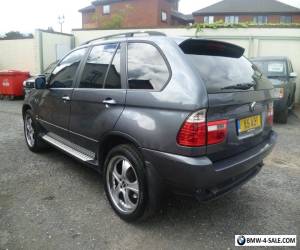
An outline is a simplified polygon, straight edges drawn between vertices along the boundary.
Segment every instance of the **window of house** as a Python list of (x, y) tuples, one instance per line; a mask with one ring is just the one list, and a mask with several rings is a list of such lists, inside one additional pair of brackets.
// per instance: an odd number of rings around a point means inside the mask
[(280, 23), (287, 24), (293, 23), (292, 22), (292, 17), (290, 16), (281, 16), (280, 19)]
[(165, 11), (161, 11), (161, 21), (163, 22), (167, 22), (168, 16), (167, 18), (167, 13)]
[(235, 24), (239, 23), (239, 16), (225, 16), (225, 23), (231, 24)]
[(74, 78), (79, 65), (86, 52), (86, 51), (85, 47), (84, 49), (80, 49), (75, 51), (71, 53), (62, 60), (56, 67), (52, 73), (50, 79), (50, 87), (53, 88), (71, 88), (73, 85)]
[(103, 14), (106, 15), (110, 14), (110, 5), (103, 5)]
[(253, 22), (260, 25), (261, 24), (265, 24), (269, 21), (268, 20), (267, 16), (254, 16), (253, 18)]
[(113, 56), (118, 46), (118, 44), (105, 44), (107, 45), (103, 45), (95, 46), (90, 53), (83, 71), (80, 83), (80, 88), (103, 88), (104, 82), (106, 75), (107, 72)]
[(214, 22), (214, 16), (204, 16), (204, 23), (209, 24), (215, 23)]
[(128, 43), (128, 84), (130, 89), (146, 89), (160, 91), (168, 81), (170, 74), (168, 67), (164, 59), (160, 53), (157, 48), (150, 44), (144, 43)]

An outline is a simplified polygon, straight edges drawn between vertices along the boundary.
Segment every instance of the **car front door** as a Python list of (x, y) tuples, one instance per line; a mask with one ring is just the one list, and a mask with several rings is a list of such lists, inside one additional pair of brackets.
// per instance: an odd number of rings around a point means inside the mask
[(59, 136), (66, 138), (68, 137), (68, 131), (70, 111), (71, 103), (70, 103), (76, 77), (77, 73), (80, 63), (86, 52), (87, 48), (83, 48), (72, 52), (68, 55), (56, 66), (48, 80), (47, 88), (41, 96), (41, 99), (39, 103), (39, 111), (38, 118), (41, 125), (47, 130), (45, 131), (51, 132)]
[(96, 153), (98, 149), (99, 141), (105, 133), (113, 129), (114, 126), (124, 109), (126, 93), (124, 86), (124, 61), (120, 59), (125, 57), (125, 45), (116, 43), (110, 44), (95, 45), (90, 51), (85, 64), (81, 70), (77, 85), (73, 92), (72, 98), (70, 122), (70, 141), (86, 149)]

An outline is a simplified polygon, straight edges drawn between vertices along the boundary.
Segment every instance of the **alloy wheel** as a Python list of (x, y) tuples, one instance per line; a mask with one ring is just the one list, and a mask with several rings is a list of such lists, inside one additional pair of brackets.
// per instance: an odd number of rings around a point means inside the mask
[(32, 118), (28, 115), (26, 115), (25, 120), (25, 134), (26, 140), (29, 146), (32, 147), (33, 147), (35, 143), (34, 134), (34, 129), (32, 123), (33, 123)]
[(139, 203), (139, 194), (140, 194), (138, 177), (136, 172), (134, 168), (130, 162), (126, 157), (122, 156), (115, 156), (110, 160), (106, 174), (106, 179), (109, 195), (115, 206), (120, 212), (127, 214), (133, 213), (136, 209)]

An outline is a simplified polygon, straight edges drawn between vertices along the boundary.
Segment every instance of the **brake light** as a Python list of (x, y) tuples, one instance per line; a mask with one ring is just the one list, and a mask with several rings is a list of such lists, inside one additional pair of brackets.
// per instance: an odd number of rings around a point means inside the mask
[(177, 139), (177, 143), (180, 145), (190, 147), (195, 147), (204, 146), (206, 143), (206, 110), (201, 110), (194, 113), (185, 121), (178, 134)]
[(224, 141), (227, 135), (227, 126), (228, 122), (227, 120), (223, 120), (210, 122), (206, 122), (206, 110), (201, 110), (194, 113), (185, 121), (180, 130), (177, 137), (177, 143), (182, 146), (191, 147), (198, 147), (208, 145), (216, 144), (220, 143)]
[(267, 118), (268, 124), (272, 126), (273, 124), (274, 113), (273, 102), (268, 104), (267, 114)]
[(220, 143), (224, 141), (227, 135), (227, 125), (228, 121), (226, 120), (221, 120), (219, 121), (208, 122), (207, 125), (207, 132), (208, 130), (207, 137), (207, 144), (209, 145), (216, 144)]

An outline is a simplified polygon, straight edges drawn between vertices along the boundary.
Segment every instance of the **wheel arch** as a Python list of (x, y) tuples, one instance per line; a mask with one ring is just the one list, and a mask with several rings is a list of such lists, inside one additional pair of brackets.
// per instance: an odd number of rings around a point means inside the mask
[(125, 144), (130, 144), (134, 145), (140, 152), (142, 157), (141, 145), (140, 147), (140, 145), (137, 141), (136, 139), (129, 135), (121, 132), (114, 131), (106, 135), (100, 143), (99, 148), (99, 152), (100, 166), (103, 167), (107, 155), (112, 148), (118, 145)]
[(22, 116), (24, 117), (27, 110), (32, 110), (32, 107), (28, 104), (24, 104), (22, 108)]

